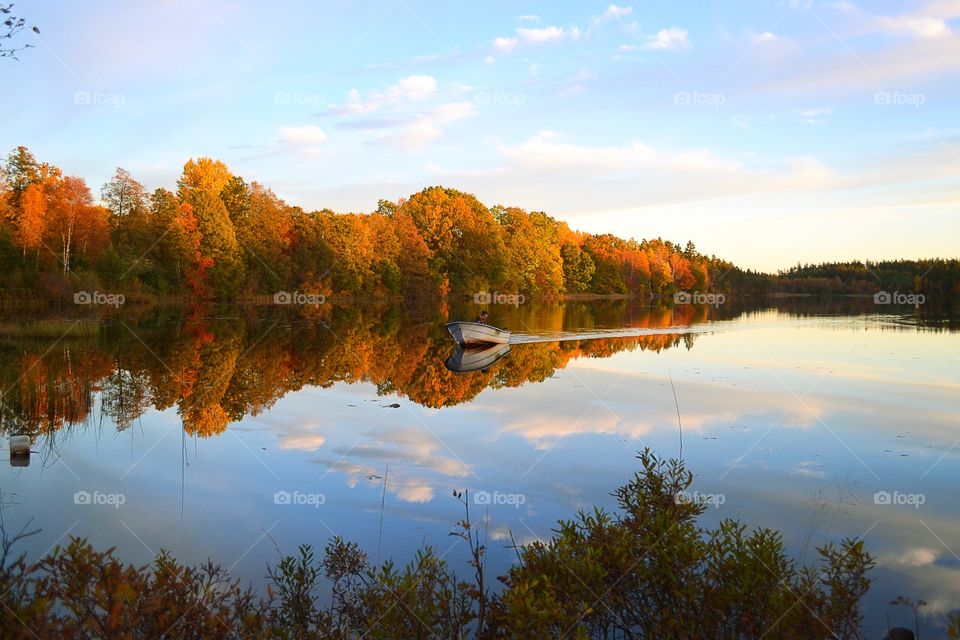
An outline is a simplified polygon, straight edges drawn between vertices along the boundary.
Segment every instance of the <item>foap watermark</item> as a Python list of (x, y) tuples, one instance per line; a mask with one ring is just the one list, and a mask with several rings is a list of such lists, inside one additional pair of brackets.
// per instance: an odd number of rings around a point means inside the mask
[(281, 291), (274, 294), (273, 300), (274, 304), (287, 305), (320, 305), (325, 304), (326, 300), (325, 296), (321, 294), (309, 294), (296, 291), (293, 292)]
[(525, 494), (513, 493), (503, 493), (496, 491), (492, 492), (482, 491), (478, 491), (474, 493), (473, 500), (475, 505), (510, 505), (517, 508), (526, 503), (526, 499)]
[(894, 304), (899, 304), (920, 305), (925, 303), (925, 295), (921, 293), (914, 293), (912, 292), (904, 293), (897, 291), (892, 292), (880, 291), (874, 294), (873, 299), (875, 304), (885, 305)]
[(74, 304), (87, 305), (104, 305), (118, 307), (125, 303), (125, 295), (118, 293), (107, 293), (96, 291), (90, 292), (84, 291), (74, 292)]
[(302, 505), (312, 506), (317, 509), (326, 502), (325, 495), (321, 493), (305, 493), (297, 491), (292, 492), (284, 491), (279, 491), (274, 493), (273, 498), (274, 504), (282, 505), (304, 506)]
[(692, 492), (684, 491), (680, 491), (673, 495), (675, 504), (694, 504), (711, 506), (718, 508), (725, 503), (726, 499), (724, 494), (715, 494), (701, 493), (697, 491)]
[(874, 494), (873, 498), (874, 504), (881, 505), (912, 506), (916, 509), (919, 509), (921, 505), (925, 504), (926, 499), (924, 494), (917, 494), (903, 493), (896, 491), (891, 492), (883, 491), (879, 491)]
[(73, 100), (74, 104), (88, 106), (110, 106), (117, 108), (125, 104), (125, 94), (102, 93), (97, 91), (92, 92), (86, 91), (78, 91), (73, 94)]
[(726, 296), (721, 293), (715, 293), (693, 292), (682, 291), (674, 294), (673, 298), (674, 304), (681, 305), (693, 304), (710, 305), (717, 307), (725, 303)]
[(874, 102), (876, 105), (907, 106), (912, 106), (918, 108), (926, 103), (926, 96), (922, 93), (910, 93), (895, 91), (896, 92), (879, 91), (874, 94)]
[(725, 94), (719, 93), (705, 93), (697, 91), (690, 92), (686, 91), (675, 92), (673, 99), (674, 105), (710, 106), (717, 108), (725, 104), (726, 100)]
[(474, 103), (481, 106), (489, 105), (502, 106), (507, 106), (517, 108), (526, 103), (526, 96), (522, 94), (499, 92), (488, 92), (482, 91), (475, 94), (473, 98)]
[(306, 105), (315, 107), (319, 107), (326, 103), (325, 96), (321, 94), (284, 91), (279, 91), (274, 94), (273, 99), (274, 104), (281, 105), (289, 105), (293, 106)]
[(104, 493), (97, 491), (92, 492), (84, 491), (78, 491), (74, 493), (73, 500), (74, 504), (78, 505), (111, 506), (118, 510), (126, 501), (125, 495), (121, 493)]
[(518, 306), (525, 303), (525, 294), (507, 294), (494, 291), (493, 293), (487, 291), (475, 293), (473, 297), (475, 304), (486, 305), (493, 304)]

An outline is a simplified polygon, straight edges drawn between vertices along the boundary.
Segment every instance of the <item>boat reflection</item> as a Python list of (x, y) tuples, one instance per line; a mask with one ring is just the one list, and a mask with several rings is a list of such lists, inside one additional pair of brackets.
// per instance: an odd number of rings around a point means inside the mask
[(29, 467), (31, 450), (30, 452), (31, 441), (30, 437), (26, 435), (15, 435), (10, 437), (9, 441), (10, 463), (11, 467)]
[(465, 373), (477, 371), (483, 371), (509, 354), (512, 348), (507, 344), (498, 344), (485, 347), (458, 347), (445, 361), (446, 368), (456, 373)]

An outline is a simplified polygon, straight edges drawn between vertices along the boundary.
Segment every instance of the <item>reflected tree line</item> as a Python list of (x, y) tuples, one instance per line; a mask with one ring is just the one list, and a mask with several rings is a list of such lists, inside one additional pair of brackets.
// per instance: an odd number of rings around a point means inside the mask
[[(140, 317), (130, 314), (83, 321), (62, 321), (52, 325), (13, 321), (0, 322), (0, 428), (5, 434), (37, 436), (54, 433), (69, 425), (108, 420), (120, 431), (128, 429), (148, 410), (176, 408), (187, 434), (206, 437), (223, 433), (231, 422), (266, 411), (284, 395), (308, 386), (329, 387), (336, 383), (373, 383), (379, 395), (397, 394), (425, 407), (446, 407), (470, 401), (482, 391), (544, 381), (575, 358), (605, 358), (622, 351), (691, 348), (695, 337), (680, 330), (636, 337), (544, 342), (516, 345), (510, 355), (484, 371), (464, 375), (451, 372), (443, 364), (453, 346), (442, 325), (452, 316), (448, 305), (416, 310), (382, 307), (326, 307), (282, 313), (275, 308), (237, 308), (149, 309)], [(719, 313), (716, 309), (695, 306), (640, 308), (622, 301), (599, 304), (561, 304), (505, 310), (497, 317), (521, 331), (560, 332), (564, 327), (662, 329), (704, 322)]]
[[(0, 432), (9, 435), (50, 435), (69, 425), (108, 420), (120, 431), (130, 428), (147, 410), (176, 408), (187, 434), (205, 437), (223, 433), (230, 423), (269, 409), (286, 394), (309, 386), (328, 387), (338, 382), (375, 384), (379, 395), (395, 394), (425, 407), (441, 408), (471, 401), (485, 389), (499, 389), (543, 381), (577, 358), (605, 358), (623, 351), (658, 351), (676, 347), (692, 348), (696, 336), (683, 328), (708, 321), (762, 314), (773, 306), (643, 306), (629, 300), (494, 307), (492, 321), (518, 332), (546, 336), (545, 341), (514, 345), (509, 355), (481, 371), (458, 375), (443, 364), (454, 348), (442, 324), (453, 318), (471, 317), (477, 311), (471, 305), (449, 302), (418, 308), (387, 306), (246, 307), (128, 308), (118, 315), (67, 320), (0, 319)], [(658, 330), (652, 335), (547, 341), (571, 328), (586, 333), (608, 329)], [(793, 299), (780, 302), (775, 309), (797, 316), (823, 314), (822, 304)], [(917, 316), (915, 324), (938, 330), (958, 330), (954, 322), (943, 324), (941, 315)], [(845, 312), (855, 314), (872, 311), (864, 302), (846, 306)], [(844, 309), (825, 310), (833, 316)]]

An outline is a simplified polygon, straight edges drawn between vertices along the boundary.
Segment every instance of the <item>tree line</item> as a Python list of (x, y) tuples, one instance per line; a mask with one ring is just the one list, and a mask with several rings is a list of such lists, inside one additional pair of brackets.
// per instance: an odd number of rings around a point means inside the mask
[(440, 295), (496, 290), (548, 295), (571, 293), (665, 295), (682, 290), (730, 289), (745, 275), (728, 262), (700, 254), (691, 241), (684, 247), (665, 240), (626, 240), (613, 235), (578, 232), (543, 212), (499, 205), (488, 207), (471, 194), (440, 186), (430, 187), (397, 202), (380, 200), (374, 212), (337, 214), (330, 210), (307, 211), (285, 202), (267, 187), (233, 174), (223, 162), (206, 157), (188, 160), (174, 192), (163, 187), (150, 192), (128, 172), (121, 168), (100, 190), (99, 204), (83, 178), (65, 175), (56, 165), (40, 161), (23, 145), (10, 152), (0, 174), (0, 265), (8, 275), (2, 287), (61, 294), (74, 290), (103, 288), (148, 294), (176, 294), (225, 299), (292, 289), (327, 294), (382, 295)]
[(667, 298), (680, 291), (756, 294), (774, 291), (835, 294), (864, 294), (888, 287), (960, 297), (960, 260), (940, 260), (834, 263), (801, 266), (773, 275), (741, 269), (729, 261), (699, 253), (692, 241), (684, 246), (660, 239), (638, 240), (577, 231), (546, 213), (502, 205), (488, 206), (469, 193), (435, 185), (396, 202), (380, 199), (374, 212), (336, 213), (328, 209), (309, 211), (285, 202), (265, 186), (233, 174), (223, 162), (208, 158), (189, 159), (173, 191), (162, 187), (150, 192), (122, 167), (101, 187), (97, 201), (83, 178), (65, 175), (58, 166), (38, 160), (25, 146), (14, 148), (0, 168), (0, 266), (5, 274), (0, 289), (62, 299), (77, 290), (228, 300), (291, 290), (326, 295), (429, 297), (497, 291), (552, 296), (563, 294), (628, 294), (646, 299)]
[(895, 290), (903, 292), (923, 292), (928, 298), (951, 299), (960, 298), (960, 259), (948, 259), (906, 260), (888, 260), (876, 262), (834, 262), (830, 263), (797, 265), (778, 274), (778, 289), (782, 291), (827, 295), (836, 294), (873, 294), (879, 289)]

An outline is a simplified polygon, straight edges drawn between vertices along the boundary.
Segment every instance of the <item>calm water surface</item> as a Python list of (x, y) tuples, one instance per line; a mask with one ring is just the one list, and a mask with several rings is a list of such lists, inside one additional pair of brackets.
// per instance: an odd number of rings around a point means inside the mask
[(714, 503), (702, 520), (708, 526), (726, 517), (781, 530), (794, 558), (811, 562), (820, 543), (861, 536), (879, 562), (865, 606), (868, 630), (876, 638), (886, 623), (909, 625), (908, 612), (885, 605), (898, 594), (926, 599), (929, 629), (960, 603), (960, 338), (955, 317), (921, 317), (911, 308), (877, 308), (865, 303), (794, 303), (754, 309), (686, 307), (652, 309), (621, 301), (492, 308), (492, 320), (517, 332), (510, 353), (482, 372), (454, 374), (443, 365), (453, 349), (442, 322), (475, 315), (476, 308), (390, 309), (326, 308), (281, 316), (273, 310), (127, 311), (95, 322), (67, 320), (72, 332), (30, 329), (16, 316), (0, 323), (0, 379), (3, 434), (33, 436), (30, 466), (4, 465), (0, 478), (8, 528), (32, 520), (43, 531), (26, 544), (32, 558), (76, 534), (142, 565), (164, 547), (188, 563), (212, 558), (259, 586), (264, 584), (265, 565), (305, 541), (321, 546), (334, 534), (359, 542), (370, 556), (408, 561), (417, 545), (432, 544), (465, 576), (466, 548), (448, 535), (462, 511), (450, 492), (467, 488), (484, 502), (473, 513), (486, 516), (490, 567), (500, 574), (515, 556), (509, 545), (548, 537), (556, 520), (593, 505), (614, 506), (610, 493), (637, 469), (635, 453), (648, 446), (664, 457), (679, 456), (681, 442), (671, 378), (681, 416), (683, 457), (697, 477), (694, 488)]

